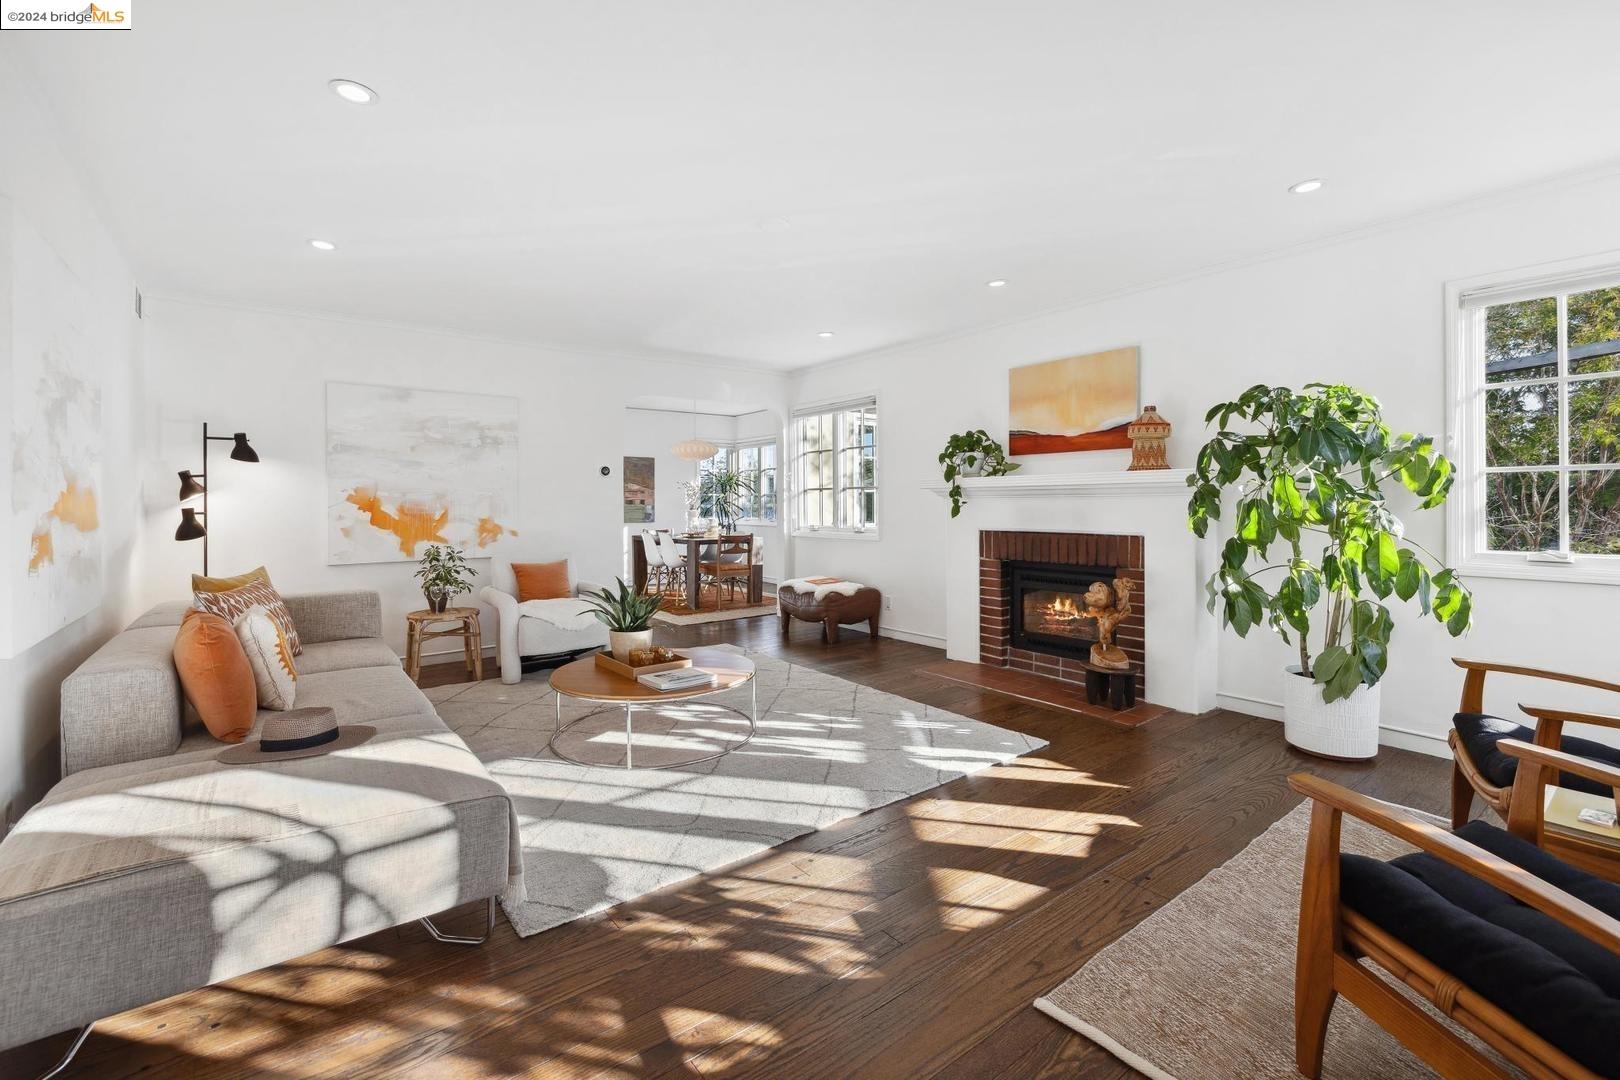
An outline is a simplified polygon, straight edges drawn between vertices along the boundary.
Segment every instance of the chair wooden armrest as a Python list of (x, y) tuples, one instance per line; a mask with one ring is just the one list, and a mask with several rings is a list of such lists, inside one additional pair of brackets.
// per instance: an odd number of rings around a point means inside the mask
[[(1620, 922), (1505, 860), (1458, 837), (1442, 827), (1398, 807), (1369, 798), (1311, 774), (1293, 774), (1289, 779), (1290, 787), (1319, 804), (1353, 816), (1493, 886), (1612, 951), (1620, 953)], [(1518, 742), (1518, 747), (1567, 756)]]
[[(1503, 739), (1498, 744), (1499, 749), (1523, 762), (1528, 762), (1577, 775), (1597, 783), (1620, 789), (1620, 768), (1607, 763), (1571, 754), (1555, 748), (1529, 744), (1513, 739)], [(1517, 795), (1517, 778), (1514, 789)]]
[(1566, 709), (1525, 705), (1520, 704), (1521, 711), (1538, 719), (1538, 731), (1542, 722), (1573, 723), (1582, 723), (1613, 728), (1620, 728), (1620, 716), (1584, 712)]
[(1458, 711), (1466, 713), (1478, 713), (1483, 711), (1483, 691), (1486, 673), (1494, 672), (1548, 680), (1620, 693), (1620, 684), (1584, 676), (1525, 666), (1452, 657), (1452, 662), (1466, 671), (1465, 680)]

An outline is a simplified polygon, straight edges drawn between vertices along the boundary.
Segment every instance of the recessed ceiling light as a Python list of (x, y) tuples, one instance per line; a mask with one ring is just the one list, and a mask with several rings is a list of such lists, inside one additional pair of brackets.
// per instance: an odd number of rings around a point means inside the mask
[(825, 339), (835, 337), (834, 332), (830, 331), (823, 331), (818, 333), (818, 337)]
[(328, 240), (320, 239), (310, 239), (308, 242), (310, 246), (320, 251), (334, 251), (336, 248), (336, 244)]
[(999, 288), (1007, 285), (1007, 281), (1003, 279), (995, 279), (987, 282), (987, 286), (991, 288)]
[(1314, 192), (1322, 188), (1326, 182), (1320, 178), (1311, 178), (1295, 183), (1288, 188), (1289, 192), (1295, 194), (1304, 194)]
[(347, 79), (332, 79), (327, 84), (332, 91), (346, 102), (362, 105), (368, 105), (376, 102), (378, 96), (376, 92), (363, 84)]

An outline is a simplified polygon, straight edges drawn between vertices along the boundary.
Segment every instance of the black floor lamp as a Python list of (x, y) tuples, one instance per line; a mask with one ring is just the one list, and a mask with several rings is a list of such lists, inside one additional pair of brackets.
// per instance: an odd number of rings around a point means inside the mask
[(203, 575), (208, 575), (208, 532), (207, 528), (208, 502), (208, 444), (212, 441), (230, 441), (234, 444), (229, 456), (233, 460), (251, 463), (259, 462), (258, 454), (249, 444), (246, 434), (239, 431), (232, 436), (212, 436), (208, 434), (208, 426), (206, 421), (203, 425), (202, 445), (203, 467), (199, 474), (185, 469), (179, 472), (180, 483), (179, 500), (182, 504), (201, 495), (203, 507), (199, 510), (181, 505), (182, 519), (175, 533), (175, 541), (203, 540)]

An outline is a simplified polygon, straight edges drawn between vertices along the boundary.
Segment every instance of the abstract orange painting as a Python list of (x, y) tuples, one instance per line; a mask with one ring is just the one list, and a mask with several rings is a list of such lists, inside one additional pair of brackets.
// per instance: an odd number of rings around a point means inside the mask
[(451, 544), (470, 558), (490, 557), (505, 539), (517, 536), (518, 401), (507, 396), (330, 382), (327, 395), (328, 561), (335, 564), (415, 560), (427, 544)]
[(1139, 349), (1133, 346), (1015, 367), (1009, 372), (1009, 454), (1022, 455), (1130, 448), (1126, 427), (1138, 414)]

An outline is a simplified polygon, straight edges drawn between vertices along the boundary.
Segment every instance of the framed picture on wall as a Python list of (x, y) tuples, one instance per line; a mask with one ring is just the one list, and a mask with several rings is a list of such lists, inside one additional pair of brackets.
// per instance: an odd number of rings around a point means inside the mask
[(1139, 347), (1132, 346), (1016, 367), (1009, 371), (1009, 454), (1024, 455), (1131, 448), (1125, 427), (1139, 415)]
[(470, 558), (490, 558), (503, 541), (518, 534), (513, 529), (518, 513), (518, 401), (516, 397), (335, 382), (326, 386), (326, 451), (329, 564), (414, 561), (427, 544), (453, 545)]
[(655, 519), (655, 459), (650, 457), (625, 456), (623, 460), (623, 523), (652, 523)]

